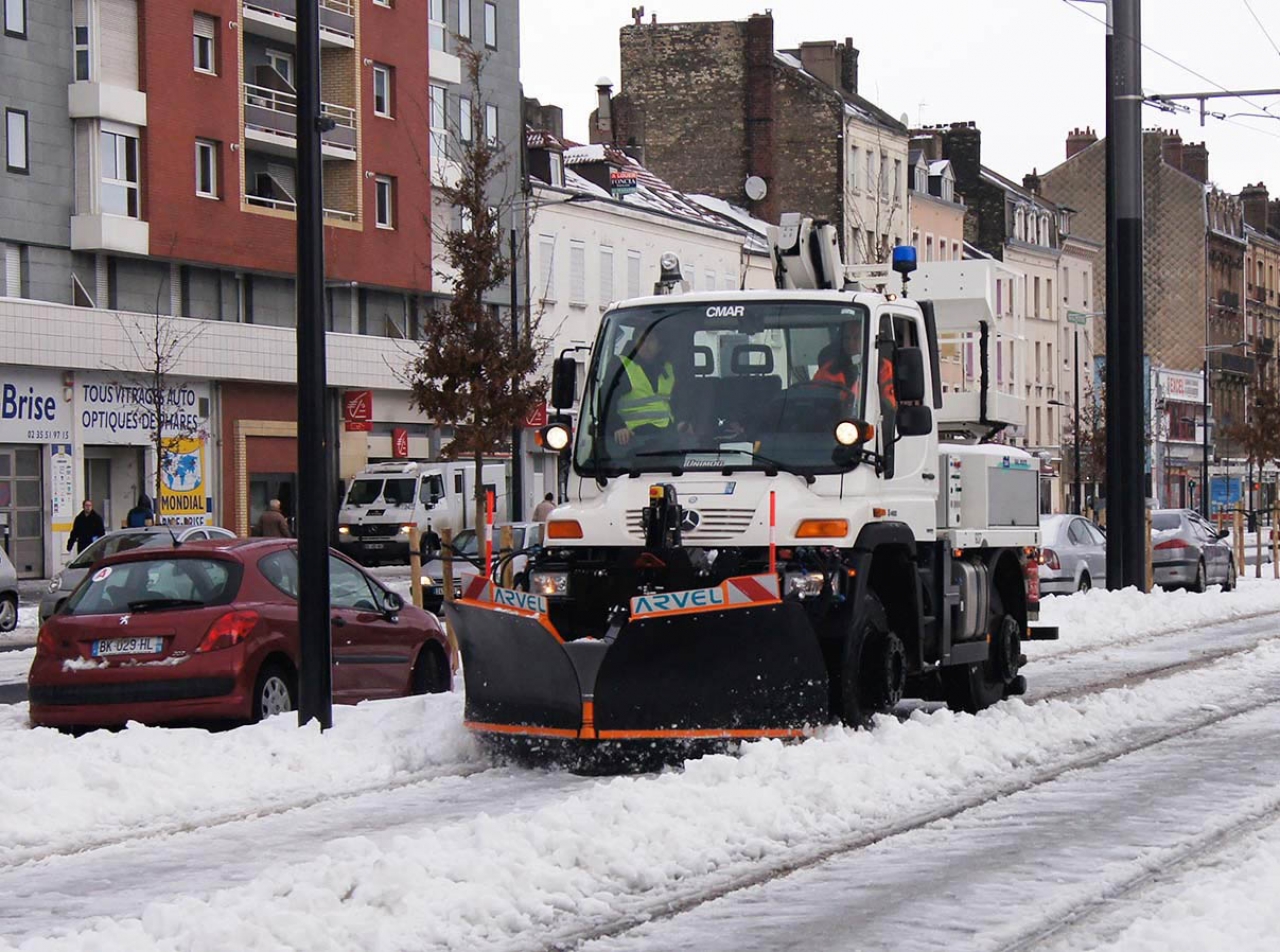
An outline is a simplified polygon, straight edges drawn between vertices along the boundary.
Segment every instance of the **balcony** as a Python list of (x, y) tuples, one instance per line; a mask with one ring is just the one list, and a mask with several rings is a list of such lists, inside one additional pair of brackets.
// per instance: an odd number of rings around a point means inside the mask
[[(297, 148), (297, 93), (260, 85), (244, 83), (245, 135), (259, 150), (278, 155), (293, 156)], [(322, 134), (322, 153), (325, 158), (355, 160), (357, 153), (356, 113), (352, 108), (330, 103), (321, 103), (322, 114), (336, 122), (335, 127)]]
[[(245, 31), (293, 44), (296, 40), (296, 0), (246, 0), (243, 4), (243, 23)], [(355, 10), (353, 0), (320, 0), (320, 37), (322, 46), (333, 46), (353, 49), (355, 37)]]
[[(291, 199), (275, 198), (250, 194), (246, 194), (244, 200), (247, 205), (260, 208), (267, 208), (292, 214), (296, 214), (296, 202)], [(349, 222), (354, 222), (358, 219), (354, 212), (338, 209), (325, 208), (323, 213), (326, 220)]]

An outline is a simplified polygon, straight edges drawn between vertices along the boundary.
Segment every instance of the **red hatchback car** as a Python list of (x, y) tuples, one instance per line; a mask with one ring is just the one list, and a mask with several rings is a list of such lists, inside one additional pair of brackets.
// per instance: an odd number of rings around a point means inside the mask
[[(186, 543), (170, 549), (137, 549), (102, 560), (40, 630), (35, 658), (28, 677), (30, 721), (37, 726), (76, 727), (115, 726), (134, 720), (149, 724), (213, 721), (255, 721), (296, 707), (299, 651), (296, 542), (285, 538)], [(435, 616), (409, 605), (343, 556), (331, 552), (332, 690), (337, 703), (445, 691), (451, 688), (451, 667), (446, 639)]]

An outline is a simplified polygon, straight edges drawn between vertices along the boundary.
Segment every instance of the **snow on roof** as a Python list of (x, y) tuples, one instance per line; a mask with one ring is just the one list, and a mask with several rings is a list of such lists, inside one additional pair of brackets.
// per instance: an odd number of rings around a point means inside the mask
[(950, 160), (934, 160), (929, 163), (929, 175), (932, 176), (944, 174), (951, 169), (951, 164)]
[(572, 165), (587, 162), (603, 161), (606, 157), (606, 148), (604, 144), (596, 143), (584, 145), (571, 143), (567, 140), (562, 140), (565, 146), (564, 159), (566, 165)]
[(768, 239), (768, 223), (754, 216), (746, 209), (716, 197), (698, 194), (686, 196), (705, 209), (723, 218), (730, 220), (743, 229), (746, 234), (745, 246), (750, 253), (768, 254), (770, 250)]

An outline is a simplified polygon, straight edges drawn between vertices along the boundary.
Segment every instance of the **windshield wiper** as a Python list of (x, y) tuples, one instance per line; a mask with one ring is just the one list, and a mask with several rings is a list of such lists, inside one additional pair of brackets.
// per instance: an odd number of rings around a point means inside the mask
[(138, 613), (154, 610), (188, 607), (202, 607), (206, 604), (204, 600), (197, 599), (167, 598), (161, 598), (141, 599), (128, 602), (128, 607), (131, 612)]
[[(704, 448), (676, 448), (665, 450), (646, 451), (634, 454), (636, 458), (695, 454), (734, 455), (749, 455), (754, 463), (764, 464), (766, 476), (776, 476), (780, 471), (801, 477), (811, 486), (817, 478), (810, 472), (752, 451), (743, 449), (730, 449), (718, 447)], [(731, 474), (734, 470), (744, 468), (733, 464), (727, 464), (719, 470), (726, 475)], [(679, 467), (683, 473), (685, 467)]]

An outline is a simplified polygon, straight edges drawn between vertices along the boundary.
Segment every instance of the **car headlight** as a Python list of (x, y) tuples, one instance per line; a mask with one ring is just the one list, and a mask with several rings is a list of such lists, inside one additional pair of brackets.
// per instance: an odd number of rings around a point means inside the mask
[(349, 535), (351, 530), (350, 526), (344, 525), (338, 526), (338, 533), (341, 535)]
[(437, 583), (430, 575), (420, 575), (420, 584), (424, 587), (435, 587)]
[(569, 588), (569, 573), (565, 571), (552, 571), (548, 572), (531, 572), (530, 577), (530, 589), (532, 593), (548, 597), (567, 596)]
[(62, 586), (62, 580), (61, 576), (56, 576), (49, 582), (48, 591), (51, 594), (58, 592)]

